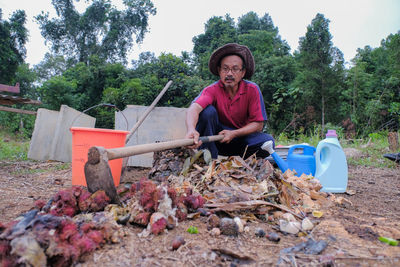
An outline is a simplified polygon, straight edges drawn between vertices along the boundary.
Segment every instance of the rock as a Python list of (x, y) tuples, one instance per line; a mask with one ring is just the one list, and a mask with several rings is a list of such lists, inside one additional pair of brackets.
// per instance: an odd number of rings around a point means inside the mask
[(235, 221), (233, 219), (229, 218), (223, 218), (220, 220), (220, 224), (219, 227), (221, 231), (222, 234), (230, 236), (237, 236), (239, 232), (239, 228)]
[(293, 214), (289, 213), (286, 213), (282, 215), (282, 218), (289, 222), (296, 222), (296, 220)]
[(308, 231), (312, 229), (313, 229), (314, 226), (310, 219), (306, 217), (306, 219), (305, 217), (302, 221), (301, 227), (303, 231)]
[(207, 222), (207, 226), (208, 230), (218, 227), (219, 227), (220, 223), (220, 218), (215, 214), (213, 214), (209, 216)]
[(279, 242), (280, 241), (280, 237), (277, 233), (273, 232), (269, 232), (266, 236), (268, 240), (275, 242)]
[(264, 230), (260, 228), (257, 228), (255, 231), (255, 235), (258, 237), (265, 237), (266, 234)]
[(244, 226), (242, 220), (238, 217), (236, 217), (232, 220), (234, 220), (238, 227), (239, 234), (240, 232), (241, 234), (244, 230)]
[(282, 219), (282, 217), (284, 213), (280, 211), (277, 211), (273, 213), (273, 217), (275, 220)]
[(296, 234), (300, 231), (301, 227), (300, 223), (296, 221), (297, 222), (289, 222), (285, 220), (279, 220), (280, 226), (280, 231), (287, 233), (294, 234)]
[(172, 250), (177, 250), (181, 245), (185, 244), (185, 241), (183, 237), (179, 236), (177, 236), (172, 242)]
[(213, 228), (210, 233), (212, 237), (213, 236), (219, 236), (221, 234), (221, 230), (218, 228)]

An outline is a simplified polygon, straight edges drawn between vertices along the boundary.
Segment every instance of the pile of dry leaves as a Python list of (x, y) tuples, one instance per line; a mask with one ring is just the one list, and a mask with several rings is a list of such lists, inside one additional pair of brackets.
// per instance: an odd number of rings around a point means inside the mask
[(289, 170), (283, 174), (279, 170), (274, 168), (268, 160), (257, 158), (253, 156), (246, 159), (237, 156), (212, 160), (207, 150), (195, 153), (189, 150), (175, 149), (156, 153), (153, 167), (149, 174), (149, 178), (161, 181), (168, 181), (168, 185), (191, 187), (198, 192), (207, 200), (205, 207), (211, 213), (222, 212), (232, 218), (239, 217), (245, 221), (268, 221), (276, 225), (282, 232), (288, 224), (293, 228), (288, 232), (297, 234), (303, 230), (301, 226), (306, 218), (306, 230), (312, 229), (308, 217), (318, 218), (322, 216), (323, 210), (335, 203), (341, 204), (345, 203), (351, 205), (350, 201), (342, 197), (336, 197), (331, 194), (320, 192), (321, 186), (318, 180), (310, 175), (303, 175), (299, 177)]

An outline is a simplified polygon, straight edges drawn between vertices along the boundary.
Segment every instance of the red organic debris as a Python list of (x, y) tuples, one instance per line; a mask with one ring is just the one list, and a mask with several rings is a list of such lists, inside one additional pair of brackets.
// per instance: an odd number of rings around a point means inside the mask
[(110, 198), (107, 196), (105, 192), (101, 190), (102, 191), (97, 191), (90, 196), (85, 202), (86, 204), (87, 202), (87, 208), (88, 209), (84, 210), (81, 209), (81, 212), (86, 211), (91, 212), (95, 212), (103, 210), (110, 202)]
[[(75, 186), (59, 191), (46, 203), (42, 200), (35, 201), (34, 209), (28, 212), (19, 220), (14, 221), (6, 225), (0, 224), (0, 264), (13, 266), (21, 262), (31, 266), (39, 257), (26, 257), (22, 254), (16, 255), (10, 253), (13, 249), (12, 241), (18, 239), (13, 243), (27, 250), (30, 245), (22, 242), (29, 239), (38, 251), (37, 255), (44, 255), (47, 265), (69, 266), (79, 261), (83, 255), (92, 252), (109, 241), (114, 242), (116, 237), (115, 222), (121, 216), (130, 219), (129, 222), (144, 227), (154, 235), (159, 235), (166, 229), (173, 229), (179, 221), (186, 220), (188, 212), (195, 212), (204, 205), (205, 200), (200, 194), (196, 193), (189, 187), (174, 188), (166, 185), (158, 185), (153, 181), (144, 178), (129, 188), (125, 187), (117, 190), (126, 206), (111, 206), (101, 213), (111, 201), (104, 191), (98, 191), (92, 194), (83, 187)], [(102, 219), (93, 219), (97, 216), (103, 216), (108, 219), (115, 218), (114, 224)], [(90, 215), (92, 219), (82, 219), (90, 212), (104, 215)], [(114, 217), (106, 216), (106, 212), (115, 212)]]
[(68, 241), (72, 236), (78, 232), (78, 227), (76, 224), (69, 220), (65, 220), (61, 222), (61, 226), (59, 230), (59, 239), (62, 241)]
[(154, 212), (157, 208), (160, 193), (157, 189), (157, 185), (153, 182), (147, 179), (143, 178), (140, 182), (139, 193), (140, 194), (139, 203), (143, 208), (145, 211)]
[(78, 209), (77, 201), (74, 192), (73, 188), (72, 188), (68, 190), (60, 190), (53, 198), (53, 203), (51, 207), (50, 208), (50, 214), (57, 216), (61, 216), (65, 215), (71, 217), (72, 217), (77, 213)]
[(38, 200), (36, 200), (34, 204), (34, 207), (39, 210), (41, 210), (46, 204), (46, 202), (40, 199)]
[(169, 197), (170, 197), (172, 201), (172, 205), (175, 206), (177, 205), (177, 193), (175, 189), (175, 188), (170, 187), (167, 189), (167, 193)]
[(154, 213), (153, 213), (150, 219), (150, 231), (155, 235), (157, 235), (164, 231), (165, 228), (166, 230), (167, 224), (167, 220), (164, 215), (158, 212)]
[[(75, 186), (60, 191), (53, 196), (50, 201), (46, 204), (41, 200), (36, 201), (34, 205), (36, 208), (24, 214), (21, 220), (14, 221), (6, 225), (0, 224), (0, 262), (2, 266), (14, 266), (21, 262), (31, 265), (35, 265), (38, 260), (38, 255), (45, 255), (48, 265), (63, 266), (69, 266), (79, 260), (82, 255), (92, 252), (110, 240), (113, 235), (113, 227), (103, 221), (99, 222), (94, 222), (76, 223), (70, 218), (81, 212), (97, 212), (103, 210), (109, 204), (110, 200), (107, 196), (104, 191), (98, 191), (92, 194), (82, 187)], [(25, 255), (10, 255), (14, 245), (21, 249), (31, 249), (33, 245), (37, 253)]]
[(195, 211), (199, 208), (203, 207), (203, 206), (205, 203), (205, 199), (199, 194), (195, 195), (190, 195), (186, 196), (183, 200), (183, 202), (190, 211)]
[(176, 210), (176, 211), (175, 215), (179, 222), (180, 221), (184, 221), (187, 217), (187, 211), (188, 213), (186, 206), (182, 203), (178, 203)]
[[(108, 241), (109, 241), (112, 235), (110, 231), (111, 226), (106, 223), (97, 223), (93, 222), (79, 223), (75, 222), (67, 216), (61, 217), (49, 214), (42, 213), (37, 215), (28, 223), (34, 227), (27, 227), (23, 232), (19, 231), (15, 234), (12, 229), (8, 229), (3, 233), (8, 234), (0, 236), (0, 261), (3, 265), (8, 262), (13, 266), (17, 265), (19, 258), (10, 254), (12, 242), (17, 239), (22, 240), (21, 237), (30, 237), (34, 238), (33, 244), (40, 244), (39, 254), (43, 253), (47, 258), (48, 265), (64, 266), (68, 266), (78, 261), (82, 255), (89, 253), (100, 247)], [(23, 260), (32, 265), (36, 258), (27, 256)], [(28, 243), (23, 243), (19, 242), (18, 246), (32, 246)], [(14, 225), (9, 227), (14, 229)]]
[(143, 226), (147, 226), (150, 220), (151, 213), (149, 212), (142, 212), (138, 214), (133, 218), (133, 222), (139, 225)]
[[(119, 198), (124, 200), (122, 202), (124, 207), (112, 205), (108, 206), (105, 212), (110, 212), (118, 223), (123, 224), (129, 223), (145, 227), (147, 226), (147, 230), (155, 234), (161, 233), (165, 228), (172, 229), (176, 226), (178, 222), (186, 219), (189, 212), (198, 212), (201, 207), (205, 204), (205, 200), (199, 193), (195, 192), (188, 186), (174, 188), (164, 184), (157, 184), (153, 181), (143, 177), (139, 182), (134, 184), (128, 190), (124, 187), (117, 190), (124, 195)], [(158, 214), (156, 218), (154, 214)]]
[[(78, 186), (74, 186), (68, 189), (61, 190), (53, 197), (49, 204), (49, 213), (56, 216), (61, 216), (65, 215), (71, 217), (81, 212), (95, 212), (103, 210), (110, 202), (110, 200), (103, 190), (99, 190), (92, 194), (85, 189)], [(40, 202), (37, 201), (36, 207), (42, 207), (41, 209), (47, 212), (47, 205), (42, 206)]]

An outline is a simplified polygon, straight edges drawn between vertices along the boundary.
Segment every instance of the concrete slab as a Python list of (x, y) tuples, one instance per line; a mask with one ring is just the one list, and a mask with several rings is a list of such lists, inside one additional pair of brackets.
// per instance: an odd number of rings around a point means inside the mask
[(50, 159), (59, 161), (64, 162), (71, 162), (72, 158), (72, 134), (69, 129), (72, 127), (85, 127), (94, 128), (96, 119), (86, 114), (76, 110), (66, 105), (62, 105), (60, 109), (59, 115), (57, 121), (50, 153)]
[(47, 160), (50, 158), (50, 154), (51, 148), (59, 114), (59, 111), (55, 111), (42, 108), (38, 108), (33, 133), (30, 141), (30, 145), (28, 153), (28, 158), (35, 160)]
[[(167, 141), (184, 138), (186, 131), (185, 119), (186, 115), (186, 108), (162, 107), (155, 107), (150, 113), (139, 128), (133, 135), (127, 145), (136, 145), (140, 144), (153, 143), (157, 141)], [(128, 105), (126, 109), (121, 112), (116, 112), (115, 119), (115, 129), (122, 130), (130, 130), (145, 112), (148, 106)], [(152, 167), (153, 153), (145, 153), (147, 154), (138, 155), (130, 157), (128, 162), (128, 166)], [(128, 120), (128, 127), (127, 129), (125, 118)]]

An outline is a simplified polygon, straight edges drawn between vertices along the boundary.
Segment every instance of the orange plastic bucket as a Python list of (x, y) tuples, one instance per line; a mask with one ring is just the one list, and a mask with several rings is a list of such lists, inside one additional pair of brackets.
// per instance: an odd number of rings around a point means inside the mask
[[(126, 135), (130, 132), (126, 131), (95, 128), (77, 127), (71, 127), (70, 130), (72, 133), (72, 185), (78, 185), (87, 186), (84, 171), (84, 166), (87, 161), (88, 151), (91, 146), (101, 146), (105, 148), (116, 148), (125, 146)], [(123, 158), (119, 159), (115, 159), (108, 162), (110, 166), (115, 186), (119, 185)]]

